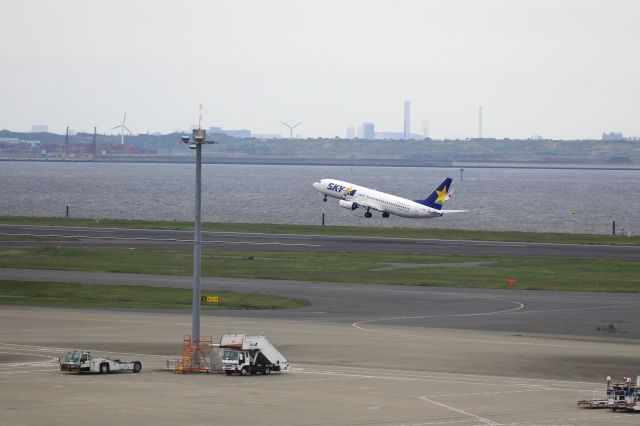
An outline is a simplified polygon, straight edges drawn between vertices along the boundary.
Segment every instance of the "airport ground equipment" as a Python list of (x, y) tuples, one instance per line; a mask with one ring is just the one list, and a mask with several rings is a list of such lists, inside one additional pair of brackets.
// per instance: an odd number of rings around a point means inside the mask
[(273, 344), (263, 335), (258, 335), (250, 336), (243, 334), (234, 334), (226, 333), (221, 338), (218, 351), (222, 356), (222, 369), (227, 375), (231, 375), (235, 373), (242, 375), (254, 375), (260, 373), (268, 376), (272, 371), (279, 372), (289, 370), (289, 364), (287, 360)]
[(607, 379), (606, 393), (591, 399), (582, 399), (577, 401), (578, 407), (591, 408), (607, 408), (613, 411), (628, 411), (637, 413), (640, 412), (640, 376), (638, 376), (635, 383), (632, 382), (630, 377), (624, 377), (622, 382), (616, 382), (609, 376)]
[(176, 373), (190, 373), (199, 372), (208, 373), (212, 371), (209, 360), (212, 347), (212, 337), (193, 337), (190, 335), (184, 335), (183, 342), (182, 354), (176, 359), (174, 371)]
[(104, 374), (116, 372), (128, 372), (139, 373), (142, 369), (142, 363), (139, 361), (132, 361), (130, 362), (102, 357), (93, 357), (90, 352), (80, 351), (71, 351), (66, 354), (64, 361), (60, 361), (60, 367), (61, 371), (82, 373), (97, 373)]

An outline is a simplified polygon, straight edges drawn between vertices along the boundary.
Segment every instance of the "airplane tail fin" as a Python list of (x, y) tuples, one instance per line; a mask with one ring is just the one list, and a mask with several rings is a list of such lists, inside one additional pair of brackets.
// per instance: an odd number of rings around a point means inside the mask
[(415, 202), (437, 210), (441, 210), (443, 202), (449, 199), (451, 193), (451, 189), (452, 178), (446, 178), (426, 199), (422, 200), (415, 200)]

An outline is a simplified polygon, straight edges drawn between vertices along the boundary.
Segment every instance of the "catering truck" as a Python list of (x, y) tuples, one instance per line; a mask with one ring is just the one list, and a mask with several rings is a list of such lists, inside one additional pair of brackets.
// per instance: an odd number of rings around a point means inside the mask
[(83, 373), (96, 373), (105, 374), (113, 372), (129, 372), (138, 373), (142, 370), (142, 365), (140, 361), (125, 362), (118, 359), (113, 360), (108, 358), (98, 357), (92, 357), (91, 352), (75, 351), (67, 352), (64, 362), (60, 360), (60, 365), (61, 371)]
[(242, 334), (226, 334), (221, 337), (219, 348), (222, 358), (222, 369), (227, 375), (231, 375), (235, 373), (242, 375), (254, 375), (260, 373), (268, 376), (272, 371), (279, 372), (289, 370), (289, 363), (282, 353), (263, 335), (249, 336)]

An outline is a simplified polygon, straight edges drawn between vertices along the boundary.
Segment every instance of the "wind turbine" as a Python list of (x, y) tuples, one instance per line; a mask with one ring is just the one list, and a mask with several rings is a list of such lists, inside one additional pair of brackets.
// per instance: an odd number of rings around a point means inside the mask
[(123, 119), (122, 124), (115, 126), (108, 130), (119, 129), (121, 130), (121, 144), (124, 144), (124, 134), (125, 130), (131, 135), (133, 135), (133, 131), (132, 133), (125, 125), (126, 117), (126, 111), (125, 111)]
[(299, 126), (299, 125), (303, 123), (303, 121), (301, 121), (298, 123), (292, 126), (288, 124), (281, 121), (282, 124), (289, 128), (290, 134), (290, 139), (294, 138), (293, 137), (293, 129), (294, 129)]

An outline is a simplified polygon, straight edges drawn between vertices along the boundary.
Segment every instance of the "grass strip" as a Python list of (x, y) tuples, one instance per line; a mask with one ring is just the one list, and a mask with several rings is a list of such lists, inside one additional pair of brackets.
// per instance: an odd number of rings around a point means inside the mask
[[(158, 309), (163, 310), (172, 309), (191, 309), (192, 293), (190, 289), (126, 285), (102, 285), (88, 284), (4, 281), (0, 280), (0, 305), (22, 305), (60, 307), (106, 308), (119, 309), (125, 308), (134, 309)], [(205, 302), (201, 303), (201, 310), (213, 310), (230, 309), (234, 310), (255, 309), (282, 309), (302, 307), (308, 305), (308, 301), (277, 296), (223, 291), (208, 291), (207, 294), (216, 295), (220, 297), (219, 303), (213, 304)]]
[[(422, 254), (295, 252), (204, 250), (202, 260), (202, 274), (207, 276), (334, 282), (343, 282), (477, 288), (505, 288), (508, 279), (516, 279), (518, 289), (580, 291), (640, 292), (640, 262), (623, 260), (533, 258), (500, 256), (453, 256)], [(171, 275), (192, 275), (192, 254), (190, 250), (152, 250), (61, 248), (25, 248), (0, 249), (0, 267), (14, 268), (98, 271)], [(397, 263), (405, 266), (393, 268)]]
[[(329, 226), (304, 225), (263, 224), (221, 223), (202, 223), (202, 231), (217, 232), (273, 233), (316, 235), (331, 235), (356, 236), (410, 238), (457, 240), (508, 241), (531, 242), (585, 244), (628, 245), (640, 245), (640, 236), (620, 236), (610, 235), (546, 233), (505, 231), (481, 231), (446, 229), (429, 229)], [(124, 220), (114, 219), (85, 219), (73, 218), (0, 216), (0, 223), (11, 224), (86, 227), (102, 227), (152, 229), (193, 230), (193, 222)]]

